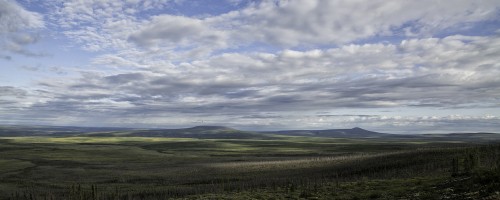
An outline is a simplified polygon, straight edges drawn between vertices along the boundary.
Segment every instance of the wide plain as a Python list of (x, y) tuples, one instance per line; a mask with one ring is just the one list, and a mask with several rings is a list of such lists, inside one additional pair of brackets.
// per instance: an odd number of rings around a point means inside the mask
[(0, 199), (433, 199), (500, 198), (500, 145), (493, 141), (438, 140), (430, 138), (333, 138), (271, 135), (267, 138), (223, 139), (177, 138), (156, 137), (81, 136), (40, 136), (0, 137)]

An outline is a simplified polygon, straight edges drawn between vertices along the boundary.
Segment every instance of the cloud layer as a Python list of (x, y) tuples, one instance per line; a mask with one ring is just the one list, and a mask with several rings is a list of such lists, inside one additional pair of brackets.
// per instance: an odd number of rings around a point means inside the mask
[(194, 15), (178, 15), (168, 10), (186, 4), (184, 1), (70, 1), (45, 3), (45, 8), (54, 11), (45, 13), (45, 18), (36, 13), (28, 11), (11, 1), (0, 2), (13, 8), (5, 9), (6, 16), (26, 16), (23, 23), (10, 22), (0, 23), (1, 31), (13, 33), (8, 40), (21, 46), (39, 41), (18, 31), (41, 28), (48, 24), (71, 42), (73, 46), (96, 54), (87, 65), (89, 69), (80, 69), (77, 75), (51, 79), (39, 78), (31, 89), (5, 85), (0, 88), (2, 112), (9, 116), (4, 122), (24, 122), (34, 119), (51, 124), (84, 124), (110, 126), (157, 126), (166, 127), (196, 125), (201, 122), (253, 129), (328, 128), (363, 126), (382, 131), (418, 132), (438, 128), (444, 131), (495, 131), (499, 124), (495, 111), (500, 111), (500, 70), (499, 3), (495, 1), (457, 1), (452, 4), (432, 1), (266, 1), (241, 4), (228, 12)]

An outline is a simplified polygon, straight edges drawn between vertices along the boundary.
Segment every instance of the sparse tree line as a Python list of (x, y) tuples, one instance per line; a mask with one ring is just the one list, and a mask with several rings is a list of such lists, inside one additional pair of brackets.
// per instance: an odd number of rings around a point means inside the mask
[[(457, 148), (439, 148), (409, 151), (372, 157), (368, 156), (343, 162), (327, 162), (323, 165), (281, 169), (265, 167), (256, 171), (254, 165), (250, 171), (245, 172), (245, 166), (237, 165), (238, 169), (229, 167), (220, 169), (214, 168), (195, 170), (199, 172), (190, 176), (179, 176), (163, 182), (155, 181), (149, 184), (146, 179), (142, 183), (137, 183), (140, 189), (125, 189), (118, 184), (108, 184), (100, 183), (86, 184), (76, 183), (63, 188), (55, 188), (51, 190), (40, 190), (35, 184), (21, 191), (13, 192), (9, 199), (16, 200), (22, 199), (35, 200), (53, 200), (57, 199), (78, 200), (88, 199), (95, 200), (120, 199), (132, 200), (139, 199), (160, 199), (177, 198), (207, 194), (228, 193), (262, 189), (292, 192), (300, 191), (301, 196), (306, 198), (324, 186), (338, 185), (345, 182), (359, 181), (375, 179), (382, 179), (401, 178), (449, 174), (450, 178), (477, 176), (482, 176), (486, 173), (494, 177), (500, 177), (500, 145), (488, 145), (484, 146)], [(134, 180), (124, 180), (133, 184)]]

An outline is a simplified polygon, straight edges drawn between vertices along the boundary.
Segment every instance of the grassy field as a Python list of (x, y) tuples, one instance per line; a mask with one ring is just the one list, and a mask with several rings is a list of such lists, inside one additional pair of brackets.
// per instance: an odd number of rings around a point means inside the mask
[(207, 139), (138, 137), (0, 137), (0, 199), (421, 199), (500, 198), (500, 145), (494, 143), (484, 144), (459, 141), (438, 141), (411, 139), (345, 139), (276, 136), (271, 139)]

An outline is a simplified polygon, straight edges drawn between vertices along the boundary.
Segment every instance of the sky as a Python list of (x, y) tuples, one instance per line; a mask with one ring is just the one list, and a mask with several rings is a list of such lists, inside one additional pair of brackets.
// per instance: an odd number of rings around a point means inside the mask
[(362, 127), (370, 130), (393, 133), (500, 132), (500, 0), (267, 0), (4, 0), (0, 0), (0, 124), (17, 125), (96, 126), (151, 128), (177, 128), (204, 125), (219, 125), (248, 130), (322, 129)]

